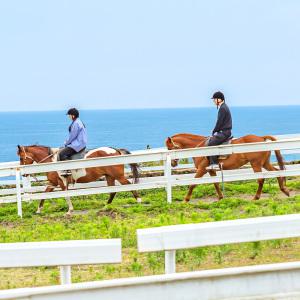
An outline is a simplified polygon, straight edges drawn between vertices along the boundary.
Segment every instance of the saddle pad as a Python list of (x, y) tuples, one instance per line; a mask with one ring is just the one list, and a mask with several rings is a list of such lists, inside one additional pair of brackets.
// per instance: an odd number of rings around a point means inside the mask
[[(102, 147), (91, 150), (82, 150), (81, 152), (74, 154), (71, 158), (72, 160), (79, 159), (88, 158), (86, 157), (94, 152), (99, 151), (107, 152), (105, 153), (109, 154), (114, 154), (118, 151), (117, 150), (109, 147)], [(86, 176), (86, 169), (84, 168), (80, 169), (73, 169), (71, 170), (73, 181), (76, 183), (79, 178)], [(53, 149), (53, 152), (56, 153), (53, 158), (53, 161), (57, 161), (57, 154), (59, 150), (60, 149)], [(59, 176), (63, 181), (66, 185), (66, 178), (60, 175), (63, 172), (59, 171), (57, 172)]]
[[(231, 136), (228, 140), (220, 144), (221, 145), (226, 145), (231, 144), (232, 140), (236, 139), (232, 137)], [(210, 136), (206, 138), (205, 145), (203, 146), (207, 147), (211, 137)]]
[(70, 160), (76, 160), (85, 158), (85, 157), (88, 152), (89, 151), (84, 150), (79, 152), (77, 153), (76, 153), (70, 157)]

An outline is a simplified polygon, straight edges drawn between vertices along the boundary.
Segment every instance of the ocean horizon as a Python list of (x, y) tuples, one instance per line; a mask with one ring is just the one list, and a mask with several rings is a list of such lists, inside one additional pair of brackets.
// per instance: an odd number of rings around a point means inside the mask
[[(200, 106), (202, 107), (197, 106), (169, 107), (134, 107), (126, 108), (128, 107), (114, 108), (96, 108), (80, 109), (81, 112), (88, 111), (110, 111), (137, 110), (161, 110), (169, 109), (167, 110), (186, 109), (202, 109), (211, 108), (215, 109), (213, 105), (208, 105), (206, 106)], [(232, 108), (270, 108), (291, 107), (300, 107), (300, 103), (299, 105), (293, 104), (288, 105), (284, 104), (278, 104), (274, 105), (229, 105), (231, 109)], [(0, 108), (0, 113), (21, 113), (42, 112), (64, 112), (66, 111), (62, 109), (44, 110), (40, 109), (34, 110), (33, 109), (27, 110), (21, 109), (23, 110), (1, 110)]]

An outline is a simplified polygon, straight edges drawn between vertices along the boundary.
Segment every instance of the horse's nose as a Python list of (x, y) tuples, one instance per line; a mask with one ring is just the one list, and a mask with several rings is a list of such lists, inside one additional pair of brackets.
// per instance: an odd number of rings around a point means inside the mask
[(171, 163), (172, 167), (176, 167), (177, 165), (177, 161), (176, 160), (172, 160)]

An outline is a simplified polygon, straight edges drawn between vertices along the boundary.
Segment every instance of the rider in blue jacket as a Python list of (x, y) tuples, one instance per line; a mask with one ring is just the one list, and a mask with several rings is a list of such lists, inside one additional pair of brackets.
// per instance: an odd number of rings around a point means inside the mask
[(69, 127), (69, 136), (67, 140), (65, 141), (64, 146), (65, 146), (59, 153), (59, 158), (61, 161), (70, 159), (71, 156), (85, 149), (87, 144), (87, 132), (85, 126), (79, 118), (79, 112), (76, 108), (72, 108), (68, 110), (67, 114), (70, 118), (72, 121), (71, 125)]

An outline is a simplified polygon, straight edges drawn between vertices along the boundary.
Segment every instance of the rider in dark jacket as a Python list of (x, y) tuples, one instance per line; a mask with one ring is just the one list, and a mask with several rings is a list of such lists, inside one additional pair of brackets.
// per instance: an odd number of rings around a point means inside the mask
[[(225, 98), (223, 92), (217, 91), (219, 92), (214, 93), (212, 97), (213, 100), (218, 109), (218, 118), (215, 126), (212, 132), (212, 136), (209, 141), (208, 146), (214, 146), (219, 145), (227, 141), (231, 137), (232, 123), (232, 119), (231, 114), (229, 108), (225, 102)], [(219, 170), (218, 160), (218, 156), (209, 156), (210, 164), (207, 170)]]

